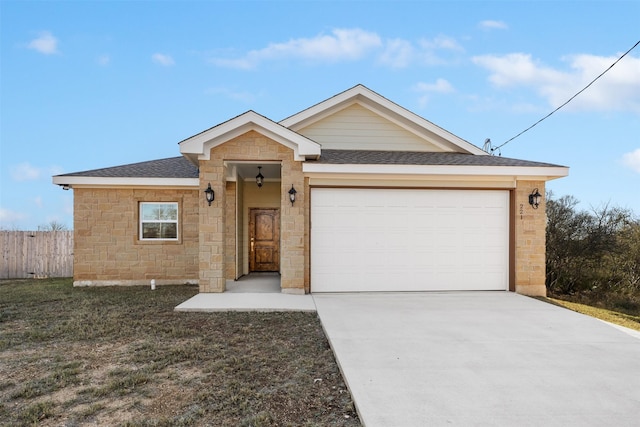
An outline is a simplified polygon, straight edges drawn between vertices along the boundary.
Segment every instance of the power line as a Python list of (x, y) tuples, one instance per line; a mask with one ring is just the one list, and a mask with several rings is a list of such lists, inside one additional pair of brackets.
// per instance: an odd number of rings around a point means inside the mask
[[(640, 44), (640, 39), (628, 50), (623, 54), (613, 63), (604, 71), (578, 92), (561, 105), (551, 112), (527, 128), (505, 142), (500, 145), (496, 147), (490, 148), (490, 152), (492, 155), (494, 151), (499, 150), (508, 143), (517, 138), (537, 125), (546, 119), (565, 106), (588, 88), (605, 74), (612, 68), (629, 53), (634, 49)], [(488, 143), (490, 146), (490, 140), (485, 141), (485, 147)]]

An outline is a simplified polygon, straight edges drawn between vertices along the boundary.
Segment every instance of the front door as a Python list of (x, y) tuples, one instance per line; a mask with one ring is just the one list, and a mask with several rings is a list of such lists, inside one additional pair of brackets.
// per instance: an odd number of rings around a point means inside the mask
[(280, 256), (279, 251), (280, 227), (279, 209), (254, 208), (250, 210), (250, 221), (249, 225), (250, 235), (249, 260), (250, 258), (250, 272), (262, 272), (266, 271), (275, 272), (279, 271)]

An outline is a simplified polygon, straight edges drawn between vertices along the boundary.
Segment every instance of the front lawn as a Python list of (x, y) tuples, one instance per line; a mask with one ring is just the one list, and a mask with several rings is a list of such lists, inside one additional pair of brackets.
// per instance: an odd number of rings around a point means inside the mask
[(146, 287), (108, 288), (73, 288), (70, 278), (43, 280), (0, 281), (0, 424), (5, 425), (83, 425), (169, 426), (192, 425), (235, 426), (360, 426), (349, 394), (315, 313), (176, 313), (173, 308), (198, 292), (194, 286), (163, 286), (154, 291)]

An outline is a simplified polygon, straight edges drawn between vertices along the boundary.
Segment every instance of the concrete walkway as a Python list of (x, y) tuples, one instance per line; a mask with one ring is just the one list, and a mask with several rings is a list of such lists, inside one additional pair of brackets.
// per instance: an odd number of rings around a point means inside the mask
[(457, 425), (466, 426), (640, 426), (640, 339), (595, 319), (527, 297), (507, 292), (469, 292), (465, 293), (340, 294), (313, 294), (317, 310), (364, 425), (368, 427)]
[(276, 273), (253, 273), (236, 280), (227, 280), (225, 293), (200, 293), (176, 307), (174, 311), (197, 312), (242, 311), (276, 312), (281, 311), (316, 311), (315, 305), (311, 295), (294, 295), (281, 293), (280, 282), (280, 275)]
[(174, 311), (192, 312), (247, 311), (270, 312), (289, 311), (317, 311), (311, 295), (296, 295), (277, 293), (257, 293), (235, 292), (226, 292), (224, 293), (201, 293), (184, 302), (176, 307)]

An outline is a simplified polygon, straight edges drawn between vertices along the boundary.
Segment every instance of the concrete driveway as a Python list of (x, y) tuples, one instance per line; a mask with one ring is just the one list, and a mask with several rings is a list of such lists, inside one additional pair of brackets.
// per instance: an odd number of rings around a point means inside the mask
[(354, 399), (363, 424), (368, 427), (457, 425), (464, 426), (640, 426), (640, 338), (598, 320), (530, 298), (507, 292), (469, 292), (463, 293), (313, 294), (317, 311)]

